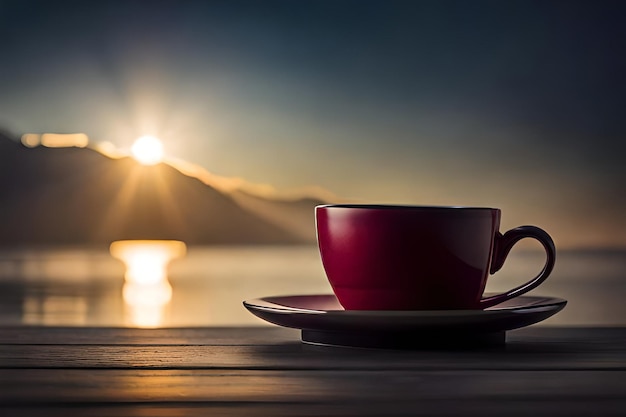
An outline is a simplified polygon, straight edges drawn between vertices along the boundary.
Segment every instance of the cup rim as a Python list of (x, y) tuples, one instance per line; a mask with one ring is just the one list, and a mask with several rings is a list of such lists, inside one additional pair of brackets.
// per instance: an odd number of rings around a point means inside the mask
[(456, 205), (448, 206), (442, 205), (438, 206), (432, 205), (420, 205), (398, 204), (354, 204), (350, 203), (348, 204), (329, 204), (317, 205), (315, 209), (332, 209), (336, 208), (341, 209), (345, 208), (350, 209), (398, 210), (430, 211), (452, 210), (465, 211), (471, 210), (480, 211), (501, 211), (497, 208), (472, 206), (460, 206)]

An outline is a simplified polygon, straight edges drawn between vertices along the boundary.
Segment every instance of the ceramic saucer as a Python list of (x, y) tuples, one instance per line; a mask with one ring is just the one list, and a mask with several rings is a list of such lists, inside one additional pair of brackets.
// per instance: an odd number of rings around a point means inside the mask
[(301, 329), (303, 343), (345, 346), (396, 348), (447, 345), (455, 346), (493, 344), (504, 343), (506, 331), (523, 327), (542, 321), (562, 310), (568, 301), (559, 298), (535, 296), (520, 296), (484, 310), (399, 311), (378, 311), (344, 310), (334, 295), (310, 295), (276, 296), (244, 301), (244, 306), (253, 314), (271, 323), (286, 327)]

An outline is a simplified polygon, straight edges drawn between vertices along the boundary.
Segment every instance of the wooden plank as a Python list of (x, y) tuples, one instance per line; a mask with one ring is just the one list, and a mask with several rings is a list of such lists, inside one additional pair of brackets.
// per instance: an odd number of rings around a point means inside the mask
[(541, 416), (623, 416), (626, 409), (626, 329), (528, 328), (510, 333), (506, 348), (468, 351), (394, 351), (314, 347), (300, 344), (297, 331), (275, 327), (253, 328), (163, 329), (57, 328), (17, 328), (0, 328), (0, 415), (23, 416), (125, 415), (134, 416), (181, 416), (205, 414), (241, 416), (379, 415), (394, 416), (422, 415)]
[(87, 370), (23, 370), (2, 372), (0, 391), (0, 414), (15, 416), (68, 416), (79, 415), (102, 416), (176, 416), (199, 415), (265, 416), (360, 415), (377, 416), (440, 415), (523, 416), (527, 415), (574, 416), (621, 416), (626, 408), (626, 394), (624, 386), (624, 372), (601, 371), (513, 372), (504, 371), (454, 372), (330, 372), (308, 371), (299, 372), (253, 371), (231, 373), (198, 371), (99, 371), (94, 374)]
[[(273, 345), (277, 343), (295, 342), (300, 340), (300, 330), (271, 326), (237, 327), (171, 328), (148, 329), (97, 327), (53, 327), (31, 326), (0, 326), (0, 344), (67, 344), (90, 345)], [(526, 328), (508, 332), (507, 341), (519, 344), (538, 344), (542, 346), (563, 346), (567, 344), (585, 345), (594, 349), (623, 349), (626, 345), (626, 328), (620, 327), (542, 327), (532, 326)]]
[(390, 369), (433, 370), (459, 369), (490, 370), (505, 369), (514, 370), (605, 369), (626, 370), (626, 349), (588, 350), (572, 345), (543, 347), (539, 344), (511, 344), (502, 349), (467, 351), (399, 351), (314, 347), (292, 342), (265, 346), (236, 346), (118, 345), (97, 346), (92, 345), (0, 345), (0, 368), (120, 369), (267, 369), (297, 370), (302, 369), (358, 369), (369, 370)]
[[(5, 333), (6, 327), (0, 332), (6, 343), (0, 346), (0, 368), (162, 368), (247, 369), (477, 369), (623, 369), (626, 365), (626, 329), (620, 328), (593, 329), (573, 328), (529, 328), (509, 333), (509, 341), (503, 349), (452, 352), (440, 351), (394, 351), (314, 347), (301, 344), (297, 331), (275, 327), (258, 328), (154, 329), (66, 328), (26, 328), (20, 337), (16, 328), (14, 333)], [(96, 341), (110, 343), (99, 346)], [(26, 341), (41, 343), (25, 345)], [(17, 342), (7, 344), (6, 339)]]
[(232, 417), (278, 417), (283, 416), (298, 417), (311, 416), (340, 417), (360, 416), (369, 417), (417, 417), (426, 416), (445, 417), (449, 416), (512, 417), (623, 417), (626, 403), (623, 399), (610, 399), (598, 401), (579, 400), (575, 398), (555, 398), (538, 401), (520, 400), (492, 400), (474, 399), (450, 401), (444, 400), (422, 400), (418, 402), (380, 402), (374, 403), (365, 399), (355, 402), (321, 403), (251, 403), (247, 402), (229, 403), (198, 403), (180, 402), (176, 403), (86, 404), (26, 406), (5, 406), (0, 411), (0, 415), (15, 417), (111, 417), (186, 417), (209, 416)]
[(248, 402), (253, 403), (275, 402), (284, 403), (302, 402), (315, 403), (398, 402), (411, 404), (422, 401), (449, 400), (538, 401), (554, 399), (565, 399), (595, 401), (622, 400), (626, 403), (626, 371), (399, 371), (227, 371), (205, 370), (113, 370), (95, 372), (88, 370), (1, 370), (0, 375), (0, 404), (7, 405), (114, 403), (152, 402), (159, 403), (199, 402), (232, 403)]
[(183, 328), (167, 328), (151, 329), (129, 328), (91, 327), (53, 327), (31, 326), (0, 326), (0, 344), (62, 344), (95, 345), (247, 345), (262, 345), (273, 344), (279, 341), (299, 341), (301, 331), (274, 326)]

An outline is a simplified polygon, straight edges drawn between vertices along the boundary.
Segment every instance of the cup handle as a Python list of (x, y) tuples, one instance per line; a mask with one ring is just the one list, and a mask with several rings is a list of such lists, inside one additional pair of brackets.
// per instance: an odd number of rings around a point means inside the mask
[(484, 298), (480, 300), (480, 308), (487, 308), (523, 294), (535, 288), (543, 282), (550, 274), (553, 269), (556, 258), (556, 251), (554, 243), (551, 237), (543, 230), (534, 226), (520, 226), (507, 232), (503, 235), (498, 231), (494, 240), (494, 247), (490, 271), (491, 275), (501, 269), (512, 247), (520, 240), (526, 238), (533, 238), (539, 241), (543, 246), (547, 254), (546, 262), (542, 270), (535, 278), (528, 282), (504, 293)]

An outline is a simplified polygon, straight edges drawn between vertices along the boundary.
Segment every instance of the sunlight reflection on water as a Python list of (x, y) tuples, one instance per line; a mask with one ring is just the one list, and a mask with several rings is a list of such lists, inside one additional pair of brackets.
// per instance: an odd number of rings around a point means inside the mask
[(151, 240), (127, 240), (113, 242), (110, 246), (110, 252), (112, 256), (124, 262), (126, 269), (124, 276), (125, 280), (122, 293), (127, 309), (126, 318), (130, 325), (140, 327), (157, 327), (162, 325), (164, 321), (164, 314), (172, 297), (172, 287), (168, 280), (168, 265), (172, 259), (183, 257), (186, 251), (186, 245), (179, 241)]
[[(185, 257), (172, 260), (166, 273), (165, 288), (129, 287), (123, 263), (111, 257), (108, 251), (79, 249), (21, 250), (0, 252), (0, 323), (17, 323), (51, 325), (160, 326), (234, 326), (267, 324), (246, 311), (241, 304), (243, 300), (274, 295), (330, 293), (331, 289), (327, 283), (316, 246), (262, 247), (192, 247), (188, 248)], [(564, 252), (559, 254), (554, 274), (532, 294), (562, 297), (570, 301), (564, 311), (543, 323), (555, 325), (626, 325), (626, 255), (615, 252)], [(486, 291), (504, 291), (529, 279), (540, 270), (543, 262), (542, 254), (531, 252), (513, 252), (502, 271), (490, 278)], [(143, 305), (133, 313), (131, 305)]]

